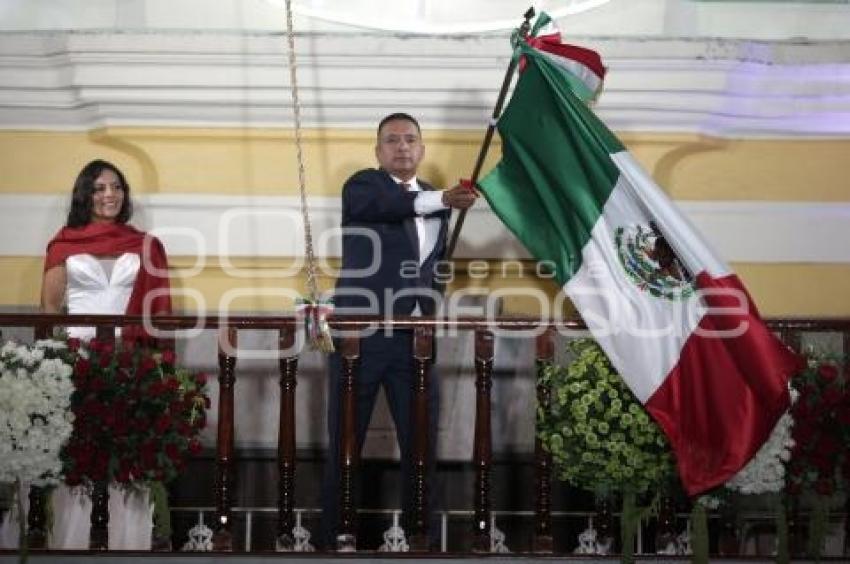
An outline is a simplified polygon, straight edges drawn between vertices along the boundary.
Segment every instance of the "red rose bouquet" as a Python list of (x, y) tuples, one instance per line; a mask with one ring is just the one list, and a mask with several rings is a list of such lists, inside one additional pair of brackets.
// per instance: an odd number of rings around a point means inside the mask
[(808, 554), (814, 558), (820, 554), (833, 498), (837, 490), (846, 489), (850, 478), (850, 395), (850, 379), (847, 372), (841, 370), (845, 365), (843, 360), (815, 354), (808, 357), (806, 367), (792, 379), (791, 384), (799, 393), (799, 398), (790, 410), (794, 421), (792, 436), (795, 443), (788, 463), (787, 492), (793, 496), (808, 492), (814, 493), (808, 537)]
[(193, 373), (176, 365), (175, 352), (169, 349), (162, 350), (93, 340), (84, 346), (70, 338), (68, 346), (77, 352), (73, 378), (76, 389), (71, 399), (71, 408), (75, 416), (73, 432), (62, 453), (65, 481), (69, 486), (104, 481), (127, 485), (137, 482), (170, 482), (185, 468), (187, 455), (200, 452), (199, 433), (205, 425), (209, 398), (205, 395), (206, 374)]
[(842, 477), (850, 478), (848, 463), (848, 445), (850, 441), (850, 388), (846, 372), (842, 373), (842, 361), (813, 356), (808, 359), (806, 368), (792, 379), (792, 386), (801, 394), (791, 410), (794, 421), (792, 436), (795, 443), (789, 463), (788, 492), (795, 495), (807, 490), (826, 496), (834, 494), (841, 484)]

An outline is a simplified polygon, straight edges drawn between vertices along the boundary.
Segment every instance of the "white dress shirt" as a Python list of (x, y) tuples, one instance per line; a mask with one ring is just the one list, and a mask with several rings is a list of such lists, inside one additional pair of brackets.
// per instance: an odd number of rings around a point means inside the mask
[[(399, 184), (406, 184), (408, 192), (420, 192), (414, 200), (415, 222), (419, 244), (419, 265), (421, 266), (434, 250), (440, 234), (440, 218), (427, 218), (423, 216), (448, 208), (442, 202), (442, 191), (423, 191), (417, 181), (416, 176), (405, 182), (393, 176), (393, 180)], [(410, 315), (414, 316), (421, 316), (421, 311), (418, 302)]]
[(416, 177), (404, 182), (393, 176), (393, 180), (400, 184), (407, 184), (409, 192), (420, 192), (414, 200), (415, 222), (419, 244), (419, 264), (422, 265), (435, 248), (440, 232), (440, 218), (427, 218), (423, 216), (449, 208), (442, 203), (442, 191), (423, 191), (417, 181)]

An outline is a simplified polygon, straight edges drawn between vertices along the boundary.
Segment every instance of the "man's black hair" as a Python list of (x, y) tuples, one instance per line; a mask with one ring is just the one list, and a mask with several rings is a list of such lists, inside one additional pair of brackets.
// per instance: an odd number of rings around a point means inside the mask
[(417, 120), (412, 116), (406, 113), (401, 112), (397, 112), (388, 115), (381, 120), (378, 126), (377, 131), (377, 135), (380, 139), (380, 134), (381, 130), (385, 124), (391, 121), (402, 120), (407, 121), (415, 125), (417, 131), (421, 134), (421, 129), (419, 124)]

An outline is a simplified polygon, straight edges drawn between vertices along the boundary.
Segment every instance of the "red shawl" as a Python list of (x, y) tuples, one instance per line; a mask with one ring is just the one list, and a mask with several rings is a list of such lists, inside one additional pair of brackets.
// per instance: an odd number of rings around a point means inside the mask
[[(141, 264), (125, 313), (129, 315), (145, 315), (168, 314), (172, 311), (167, 259), (164, 248), (160, 240), (126, 224), (108, 223), (91, 223), (82, 227), (63, 227), (48, 244), (45, 262), (45, 271), (54, 266), (62, 264), (69, 256), (83, 253), (95, 256), (115, 256), (127, 253), (139, 254), (141, 260)], [(145, 295), (154, 290), (166, 290), (150, 300), (146, 311), (143, 311)]]

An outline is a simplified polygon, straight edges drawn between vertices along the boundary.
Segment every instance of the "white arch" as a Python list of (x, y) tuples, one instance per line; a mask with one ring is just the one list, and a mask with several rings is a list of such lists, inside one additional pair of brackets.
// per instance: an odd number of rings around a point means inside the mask
[[(296, 14), (339, 24), (368, 29), (421, 34), (465, 34), (509, 30), (517, 27), (521, 21), (522, 13), (517, 13), (508, 19), (505, 9), (498, 10), (500, 17), (492, 17), (494, 10), (493, 2), (477, 2), (482, 17), (475, 20), (454, 23), (427, 18), (429, 0), (414, 0), (378, 3), (369, 1), (370, 10), (357, 10), (360, 3), (349, 0), (293, 0), (292, 9)], [(535, 1), (529, 2), (538, 14), (542, 7), (553, 19), (590, 10), (606, 3), (610, 0), (561, 0), (556, 2), (545, 2)], [(464, 12), (476, 12), (476, 4), (469, 2), (464, 2)], [(283, 9), (287, 0), (265, 0)], [(442, 0), (430, 0), (435, 4)], [(375, 9), (376, 3), (381, 8)]]

